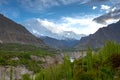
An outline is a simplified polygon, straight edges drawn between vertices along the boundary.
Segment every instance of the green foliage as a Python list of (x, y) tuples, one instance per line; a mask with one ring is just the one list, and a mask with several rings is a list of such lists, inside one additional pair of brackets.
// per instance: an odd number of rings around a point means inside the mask
[(114, 72), (111, 67), (107, 66), (103, 66), (99, 69), (99, 73), (97, 74), (99, 74), (99, 78), (103, 80), (113, 80), (114, 74)]
[(35, 80), (44, 80), (44, 73), (43, 72), (45, 71), (40, 71), (40, 72), (36, 74)]
[(13, 67), (11, 65), (10, 70), (10, 80), (13, 80)]
[(86, 52), (86, 57), (83, 57), (79, 59), (74, 61), (74, 63), (72, 63), (69, 61), (69, 57), (67, 56), (64, 57), (64, 61), (63, 63), (59, 65), (51, 66), (50, 68), (44, 69), (37, 74), (36, 76), (36, 80), (41, 80), (39, 79), (44, 80), (119, 80), (120, 78), (120, 68), (119, 70), (120, 64), (120, 45), (110, 41), (108, 41), (102, 49), (98, 50), (98, 52), (94, 52), (94, 54), (93, 54), (91, 49), (89, 47), (88, 50)]
[(95, 72), (85, 72), (81, 74), (80, 74), (78, 78), (79, 79), (73, 79), (76, 80), (95, 80), (95, 75), (96, 77)]
[(109, 56), (108, 60), (110, 60), (106, 62), (110, 62), (110, 65), (114, 68), (116, 68), (120, 66), (120, 54), (111, 54), (113, 55)]
[(109, 56), (113, 54), (120, 54), (120, 45), (114, 42), (110, 41), (109, 40), (99, 52), (99, 57), (100, 55), (101, 59), (103, 62), (107, 59), (108, 59)]
[(92, 69), (93, 64), (92, 61), (92, 51), (89, 47), (87, 50), (86, 56), (87, 62), (87, 71), (93, 70)]
[(4, 65), (6, 62), (6, 60), (4, 58), (0, 56), (0, 65)]
[(29, 74), (25, 74), (22, 76), (22, 80), (31, 80), (30, 75)]

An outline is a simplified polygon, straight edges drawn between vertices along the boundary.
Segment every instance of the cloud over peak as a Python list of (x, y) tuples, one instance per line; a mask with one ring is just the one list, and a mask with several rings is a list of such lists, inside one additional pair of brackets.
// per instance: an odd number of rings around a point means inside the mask
[[(42, 33), (46, 32), (45, 33), (46, 35), (47, 31), (49, 33), (51, 32), (57, 34), (62, 34), (64, 32), (73, 32), (77, 34), (83, 34), (88, 35), (93, 33), (99, 29), (99, 28), (104, 26), (105, 25), (98, 24), (95, 22), (91, 20), (97, 16), (98, 15), (84, 15), (86, 16), (69, 17), (62, 17), (61, 19), (57, 20), (42, 19), (38, 18), (31, 19), (24, 22), (23, 25), (27, 27), (27, 29), (34, 30), (35, 33), (39, 33), (38, 32), (43, 35)], [(31, 32), (33, 32), (32, 30)]]

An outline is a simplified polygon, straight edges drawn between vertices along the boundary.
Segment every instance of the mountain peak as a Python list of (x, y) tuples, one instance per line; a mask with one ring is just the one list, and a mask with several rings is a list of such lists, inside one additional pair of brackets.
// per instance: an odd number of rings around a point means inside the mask
[(44, 26), (47, 24), (42, 25), (44, 24), (39, 20), (41, 19), (33, 19), (31, 20), (25, 21), (23, 24), (26, 28), (27, 29), (33, 34), (38, 37), (45, 36), (46, 36), (57, 39), (61, 40), (68, 39), (75, 39), (80, 40), (81, 37), (86, 36), (83, 34), (78, 34), (72, 31), (61, 31), (61, 30), (57, 32), (57, 28), (56, 30), (57, 26), (55, 29), (52, 27), (50, 26), (53, 24), (49, 24), (49, 27)]

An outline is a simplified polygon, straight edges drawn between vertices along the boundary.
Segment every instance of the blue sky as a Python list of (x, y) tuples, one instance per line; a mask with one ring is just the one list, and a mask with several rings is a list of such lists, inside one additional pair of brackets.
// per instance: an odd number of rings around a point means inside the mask
[[(39, 20), (39, 23), (44, 27), (45, 27), (53, 32), (58, 33), (59, 33), (62, 31), (72, 31), (79, 34), (86, 34), (86, 35), (94, 33), (97, 30), (101, 27), (107, 24), (99, 24), (95, 22), (93, 22), (93, 19), (102, 15), (109, 13), (112, 8), (111, 7), (119, 3), (120, 1), (118, 0), (0, 0), (0, 13), (4, 14), (4, 15), (20, 24), (26, 25), (25, 21), (29, 26), (30, 24), (30, 22), (34, 20)], [(36, 30), (37, 33), (41, 32), (37, 30)], [(29, 29), (28, 25), (27, 28), (28, 29)], [(33, 26), (32, 26), (33, 28), (35, 27)], [(31, 31), (33, 34), (32, 30)], [(115, 6), (114, 8), (116, 8)], [(55, 31), (56, 30), (58, 31)]]
[[(27, 19), (34, 18), (36, 18), (34, 17), (45, 19), (43, 18), (52, 19), (58, 19), (64, 16), (64, 17), (67, 16), (85, 15), (90, 14), (101, 14), (105, 12), (104, 10), (100, 10), (100, 5), (111, 5), (111, 3), (109, 2), (102, 2), (102, 1), (98, 4), (97, 2), (91, 3), (87, 3), (83, 4), (82, 1), (83, 0), (64, 0), (67, 2), (62, 2), (62, 0), (0, 0), (0, 12), (6, 16), (14, 20), (14, 21), (21, 22)], [(96, 10), (93, 10), (92, 8), (94, 5), (98, 7)], [(47, 2), (44, 2), (45, 1)], [(42, 6), (39, 6), (40, 5)]]

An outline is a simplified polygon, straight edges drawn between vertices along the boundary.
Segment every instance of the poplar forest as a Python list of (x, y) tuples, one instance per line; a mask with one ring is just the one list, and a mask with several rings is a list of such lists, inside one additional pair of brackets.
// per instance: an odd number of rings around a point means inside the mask
[(86, 56), (74, 61), (72, 64), (70, 61), (69, 56), (65, 56), (64, 58), (64, 62), (62, 64), (58, 65), (54, 65), (46, 69), (41, 70), (40, 72), (36, 74), (36, 76), (35, 80), (120, 80), (120, 45), (116, 43), (109, 41), (104, 45), (104, 47), (100, 49), (93, 54), (92, 53), (91, 47), (87, 49), (87, 54)]

